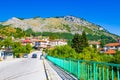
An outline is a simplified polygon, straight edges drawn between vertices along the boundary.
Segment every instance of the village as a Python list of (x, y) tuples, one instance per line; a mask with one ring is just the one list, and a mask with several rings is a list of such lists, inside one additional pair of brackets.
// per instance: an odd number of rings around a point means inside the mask
[[(49, 37), (44, 38), (40, 38), (43, 36), (38, 36), (40, 37), (28, 37), (20, 39), (16, 39), (12, 38), (12, 41), (16, 42), (20, 42), (22, 46), (24, 46), (28, 44), (30, 44), (33, 49), (37, 50), (42, 51), (46, 49), (50, 49), (56, 47), (54, 46), (58, 46), (67, 45), (68, 44), (66, 39), (60, 39), (50, 40)], [(101, 47), (101, 43), (97, 41), (90, 41), (88, 42), (90, 47), (93, 47), (97, 49), (102, 54), (113, 55), (117, 53), (115, 52), (120, 50), (120, 39), (117, 39), (119, 40), (113, 43), (109, 43), (104, 45), (104, 47)], [(0, 51), (0, 60), (8, 60), (13, 58), (12, 47), (11, 49), (7, 49), (7, 50), (3, 47), (5, 46), (3, 46)], [(0, 37), (0, 40), (4, 40), (6, 38)]]

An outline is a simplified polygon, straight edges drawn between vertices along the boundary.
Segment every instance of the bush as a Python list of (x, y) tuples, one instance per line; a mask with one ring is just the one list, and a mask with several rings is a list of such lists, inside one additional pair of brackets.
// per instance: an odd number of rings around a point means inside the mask
[(64, 46), (57, 46), (54, 48), (50, 50), (49, 51), (48, 55), (60, 58), (75, 58), (76, 57), (76, 53), (75, 50), (70, 47), (71, 46), (66, 45)]
[(120, 51), (117, 51), (119, 52), (115, 52), (117, 53), (115, 54), (113, 59), (113, 63), (120, 64)]
[(79, 55), (78, 59), (83, 60), (97, 61), (102, 61), (102, 60), (101, 56), (100, 56), (98, 51), (94, 48), (88, 47), (87, 47), (83, 49), (82, 53), (79, 54), (78, 57)]

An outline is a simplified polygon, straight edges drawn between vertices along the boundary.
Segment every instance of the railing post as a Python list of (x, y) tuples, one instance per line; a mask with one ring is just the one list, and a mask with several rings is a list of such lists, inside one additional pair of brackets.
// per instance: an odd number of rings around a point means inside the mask
[(92, 65), (90, 63), (90, 80), (92, 80)]
[(96, 64), (96, 79), (94, 80), (98, 80), (98, 68)]
[(109, 67), (107, 67), (107, 80), (109, 80)]
[(72, 73), (71, 68), (72, 67), (71, 64), (71, 59), (69, 65), (70, 69), (70, 73)]
[(85, 64), (85, 80), (87, 80), (87, 75), (88, 77), (87, 72), (87, 64)]
[(94, 69), (93, 67), (94, 73), (94, 80), (96, 80), (96, 63), (93, 63), (93, 65)]
[(80, 63), (78, 59), (77, 63), (78, 61), (78, 70), (77, 68), (78, 72), (78, 76), (77, 74), (78, 77), (78, 80), (80, 80)]
[(104, 65), (102, 68), (102, 80), (104, 80)]
[(101, 68), (100, 66), (99, 69), (99, 80), (101, 80), (101, 78), (102, 74), (100, 73), (102, 73)]
[(63, 71), (64, 69), (64, 58), (63, 60)]
[(112, 68), (112, 80), (114, 80), (114, 74), (113, 65)]
[(87, 80), (89, 80), (89, 75), (90, 77), (89, 73), (90, 71), (89, 67), (89, 65), (88, 63), (87, 70)]
[(65, 59), (63, 59), (63, 68), (65, 71), (64, 65), (65, 67), (64, 63)]
[(119, 77), (120, 79), (119, 74), (119, 68), (117, 66), (117, 74), (118, 78), (117, 76), (118, 80), (120, 80)]

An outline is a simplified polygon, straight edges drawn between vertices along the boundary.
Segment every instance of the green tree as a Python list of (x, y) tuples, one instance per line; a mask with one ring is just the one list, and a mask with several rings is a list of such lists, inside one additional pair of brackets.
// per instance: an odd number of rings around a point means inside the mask
[(32, 48), (30, 44), (28, 44), (24, 47), (26, 48), (26, 53), (30, 54), (29, 53), (31, 52)]
[(31, 36), (33, 33), (32, 29), (30, 28), (25, 31), (26, 32), (26, 36)]
[(75, 50), (70, 47), (71, 46), (66, 45), (64, 46), (56, 46), (54, 49), (50, 50), (49, 51), (48, 55), (60, 58), (76, 58), (76, 54)]
[(0, 40), (0, 50), (3, 46), (3, 42), (4, 41)]
[(85, 47), (87, 48), (84, 48), (81, 54), (79, 54), (78, 59), (84, 60), (97, 61), (102, 61), (102, 60), (101, 56), (100, 56), (98, 51), (94, 48), (89, 47)]
[(16, 33), (12, 35), (16, 38), (19, 38), (27, 36), (26, 35), (25, 31), (24, 31), (20, 28), (14, 28), (16, 29)]
[(29, 54), (32, 49), (31, 45), (29, 44), (28, 44), (24, 46), (22, 46), (20, 42), (14, 42), (12, 47), (14, 55), (15, 56), (19, 57), (23, 55), (24, 53), (28, 53)]
[(117, 51), (115, 55), (114, 54), (113, 63), (120, 64), (120, 51)]
[(87, 47), (88, 47), (88, 41), (86, 35), (87, 34), (83, 31), (82, 35), (76, 34), (75, 34), (73, 39), (72, 40), (72, 48), (74, 48), (77, 53), (81, 53), (84, 48)]
[(3, 45), (4, 47), (5, 45), (5, 49), (7, 49), (11, 48), (12, 44), (13, 43), (11, 38), (6, 38), (5, 40), (4, 38)]
[(58, 39), (60, 37), (56, 34), (52, 33), (50, 33), (49, 39), (52, 40)]
[(101, 43), (100, 46), (103, 47), (104, 47), (105, 43), (105, 40), (101, 40), (100, 43)]
[(21, 47), (22, 47), (20, 43), (21, 42), (14, 42), (12, 46), (13, 53), (14, 57), (16, 56), (17, 58), (18, 56), (21, 51)]
[(82, 42), (81, 42), (83, 46), (83, 48), (88, 47), (88, 41), (85, 31), (82, 32), (82, 38), (81, 36), (82, 41), (81, 39)]
[(27, 53), (27, 51), (26, 46), (21, 46), (20, 49), (20, 53), (25, 54), (23, 53)]
[(15, 32), (16, 34), (16, 29), (12, 27), (8, 26), (3, 28), (2, 28), (0, 33), (1, 33), (9, 37), (13, 35)]
[(76, 52), (80, 53), (82, 51), (81, 47), (80, 43), (81, 45), (81, 35), (77, 34), (75, 34), (73, 39), (72, 40), (72, 46), (71, 44), (72, 48), (74, 48)]
[(102, 58), (102, 62), (104, 62), (113, 63), (114, 57), (114, 56), (106, 54), (100, 54), (101, 58)]

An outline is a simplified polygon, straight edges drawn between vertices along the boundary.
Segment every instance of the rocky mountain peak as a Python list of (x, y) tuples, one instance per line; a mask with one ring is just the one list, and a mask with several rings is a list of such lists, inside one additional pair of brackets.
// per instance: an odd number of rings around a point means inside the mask
[(21, 20), (15, 17), (13, 17), (7, 21), (5, 21), (9, 24), (11, 24), (21, 21)]
[(83, 30), (87, 32), (86, 33), (90, 34), (99, 35), (104, 35), (102, 34), (109, 36), (107, 35), (114, 36), (110, 34), (105, 30), (104, 29), (104, 28), (95, 24), (88, 22), (88, 21), (81, 18), (76, 17), (72, 16), (63, 16), (65, 17), (62, 17), (58, 18), (60, 17), (44, 18), (35, 18), (25, 19), (21, 19), (14, 17), (5, 22), (1, 23), (3, 25), (10, 25), (12, 27), (16, 28), (20, 28), (24, 30), (31, 29), (36, 32), (65, 32), (74, 34), (77, 33), (81, 34)]
[(12, 17), (12, 18), (7, 21), (19, 21), (21, 20), (15, 17)]
[(90, 23), (81, 18), (79, 18), (72, 16), (65, 16), (64, 19), (65, 20), (71, 23), (71, 22), (76, 23), (82, 25), (80, 24), (87, 25), (92, 25)]

